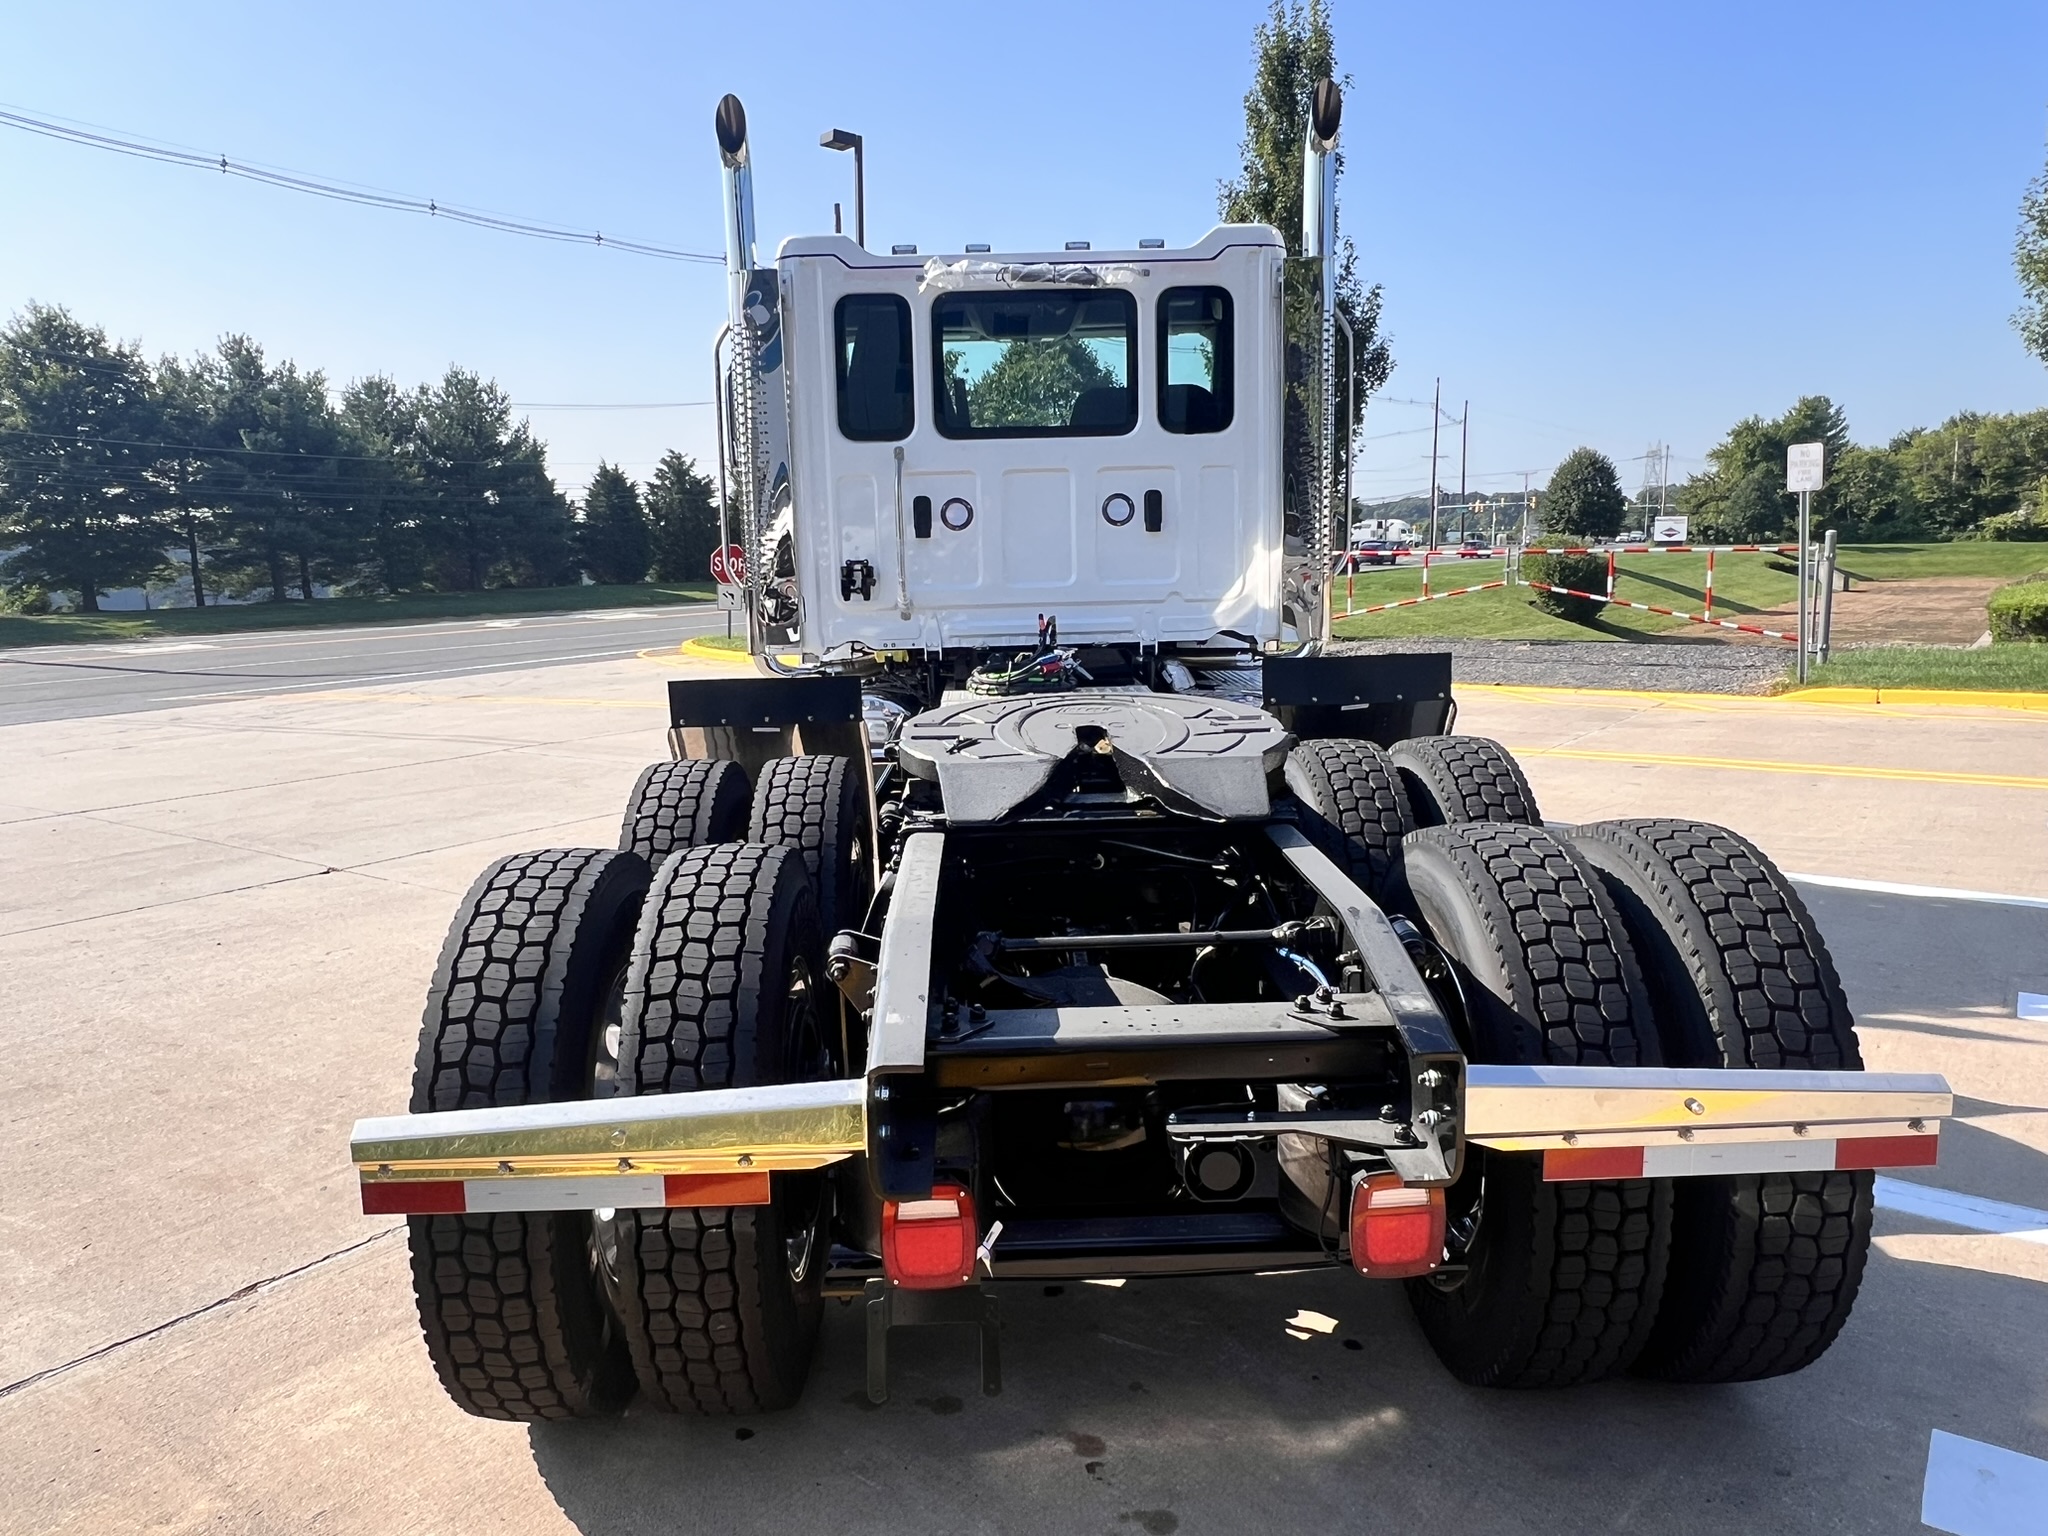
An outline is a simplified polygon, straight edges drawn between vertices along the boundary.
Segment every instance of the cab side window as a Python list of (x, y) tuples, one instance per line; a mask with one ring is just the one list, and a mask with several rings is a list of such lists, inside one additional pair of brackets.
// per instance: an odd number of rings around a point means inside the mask
[(914, 424), (911, 318), (908, 302), (902, 297), (883, 294), (856, 294), (841, 298), (835, 310), (838, 419), (843, 436), (856, 441), (895, 441), (909, 436)]
[(1215, 433), (1225, 430), (1233, 420), (1234, 372), (1231, 299), (1227, 290), (1217, 287), (1189, 287), (1168, 289), (1158, 301), (1158, 394), (1161, 425), (1170, 432), (1185, 434)]

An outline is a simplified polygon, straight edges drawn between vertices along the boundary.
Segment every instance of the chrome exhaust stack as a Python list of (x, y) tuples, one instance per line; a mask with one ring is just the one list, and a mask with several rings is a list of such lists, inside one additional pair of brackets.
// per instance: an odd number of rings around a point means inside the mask
[(758, 264), (750, 149), (744, 108), (737, 96), (728, 93), (719, 102), (713, 121), (722, 164), (731, 363), (725, 394), (728, 404), (725, 452), (733, 501), (741, 514), (751, 652), (760, 657), (772, 646), (786, 646), (799, 640), (802, 601), (797, 583), (785, 368), (778, 271)]
[(1326, 76), (1315, 87), (1304, 150), (1302, 258), (1318, 263), (1318, 394), (1315, 431), (1317, 484), (1313, 499), (1315, 518), (1308, 542), (1311, 568), (1309, 579), (1316, 583), (1310, 608), (1316, 630), (1311, 643), (1326, 643), (1331, 636), (1332, 538), (1340, 522), (1348, 522), (1348, 509), (1340, 505), (1340, 483), (1337, 471), (1336, 350), (1338, 256), (1336, 238), (1337, 143), (1342, 111), (1341, 90)]

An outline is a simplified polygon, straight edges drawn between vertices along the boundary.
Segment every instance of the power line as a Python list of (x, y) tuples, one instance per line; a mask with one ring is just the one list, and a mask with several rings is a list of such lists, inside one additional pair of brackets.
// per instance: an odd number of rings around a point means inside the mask
[(167, 147), (0, 109), (0, 124), (67, 142), (133, 157), (236, 176), (304, 194), (393, 211), (420, 213), (495, 231), (558, 242), (585, 243), (661, 259), (722, 265), (724, 256), (679, 250), (553, 224), (516, 219), (428, 199), (412, 198), (367, 187), (353, 186), (252, 163)]

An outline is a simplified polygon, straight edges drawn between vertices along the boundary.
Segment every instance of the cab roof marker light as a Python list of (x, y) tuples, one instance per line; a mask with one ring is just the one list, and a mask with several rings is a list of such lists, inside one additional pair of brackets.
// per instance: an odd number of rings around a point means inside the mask
[(892, 244), (891, 249), (891, 255), (917, 255), (917, 246), (913, 244)]
[(970, 242), (965, 245), (964, 249), (967, 254), (986, 254), (992, 252), (992, 246), (987, 243)]
[(1151, 250), (1164, 249), (1166, 244), (1164, 238), (1146, 237), (1138, 240), (1138, 248), (1145, 250)]
[(1066, 241), (1063, 248), (1068, 251), (1085, 251), (1091, 249), (1090, 241)]

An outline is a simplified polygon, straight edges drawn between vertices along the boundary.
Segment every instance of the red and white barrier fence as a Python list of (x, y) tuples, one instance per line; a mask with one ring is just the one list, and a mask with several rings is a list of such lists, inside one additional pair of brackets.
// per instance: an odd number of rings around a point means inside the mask
[(1715, 619), (1674, 609), (1616, 598), (1609, 594), (1596, 594), (1535, 581), (1524, 581), (1518, 584), (1534, 589), (1605, 604), (1619, 606), (1714, 627), (1797, 643), (1798, 634), (1770, 630), (1723, 619)]

